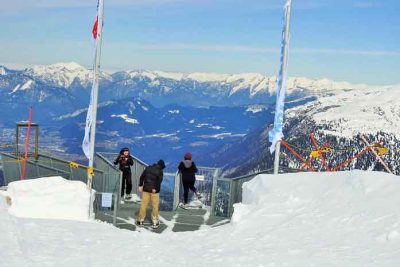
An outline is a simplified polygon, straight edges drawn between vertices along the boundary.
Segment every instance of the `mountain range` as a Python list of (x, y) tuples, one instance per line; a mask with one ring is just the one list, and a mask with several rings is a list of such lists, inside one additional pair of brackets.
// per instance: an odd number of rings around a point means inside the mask
[[(137, 155), (147, 161), (152, 161), (162, 157), (173, 165), (187, 149), (192, 151), (202, 165), (223, 167), (226, 174), (238, 175), (271, 167), (268, 149), (267, 133), (273, 119), (276, 78), (254, 73), (232, 74), (198, 73), (184, 73), (138, 70), (130, 70), (111, 73), (101, 72), (100, 79), (98, 121), (97, 150), (118, 151), (121, 146), (131, 146)], [(83, 158), (80, 146), (91, 87), (92, 71), (72, 62), (30, 67), (24, 70), (13, 70), (0, 66), (0, 119), (0, 142), (12, 142), (15, 121), (26, 120), (28, 106), (34, 107), (34, 120), (41, 124), (41, 147), (64, 156)], [(339, 143), (343, 140), (353, 140), (358, 132), (369, 134), (372, 139), (378, 132), (397, 141), (398, 108), (391, 93), (399, 91), (400, 86), (373, 86), (334, 81), (327, 79), (312, 79), (301, 77), (293, 77), (288, 79), (285, 130), (289, 142), (305, 145), (308, 141), (308, 134), (312, 131), (322, 140), (328, 139)], [(293, 158), (281, 164), (297, 166)]]

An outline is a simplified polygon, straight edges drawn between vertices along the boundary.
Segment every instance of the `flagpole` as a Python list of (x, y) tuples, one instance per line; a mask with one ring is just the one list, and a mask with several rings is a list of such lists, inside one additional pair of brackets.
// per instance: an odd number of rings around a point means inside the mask
[[(274, 127), (279, 127), (278, 131), (277, 133), (275, 129), (275, 134), (274, 138), (276, 143), (275, 146), (274, 169), (274, 174), (278, 174), (279, 172), (280, 141), (283, 135), (282, 133), (283, 121), (284, 103), (286, 87), (287, 72), (288, 58), (289, 40), (291, 13), (291, 4), (292, 0), (287, 0), (285, 6), (285, 13), (284, 26), (282, 40), (281, 65), (278, 79), (277, 92), (277, 99), (275, 116)], [(278, 134), (279, 136), (279, 140), (276, 140)]]
[(97, 117), (98, 92), (99, 86), (100, 62), (102, 42), (103, 17), (104, 11), (104, 0), (99, 0), (98, 5), (98, 17), (96, 45), (95, 61), (94, 68), (93, 86), (92, 95), (92, 104), (91, 106), (92, 110), (87, 112), (91, 112), (91, 120), (92, 120), (90, 132), (89, 161), (88, 179), (87, 183), (89, 189), (92, 189), (93, 171), (95, 148), (96, 121)]

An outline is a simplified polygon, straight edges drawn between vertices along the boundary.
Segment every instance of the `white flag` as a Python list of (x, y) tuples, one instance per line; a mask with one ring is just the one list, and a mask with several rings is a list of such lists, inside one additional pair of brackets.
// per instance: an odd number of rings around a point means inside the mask
[(93, 92), (93, 85), (92, 87), (90, 101), (88, 109), (86, 118), (85, 133), (84, 138), (82, 144), (82, 149), (86, 157), (90, 160), (91, 157), (90, 152), (90, 132), (92, 124), (92, 112)]
[[(103, 0), (97, 0), (97, 12), (95, 22), (92, 29), (92, 35), (96, 42), (96, 51), (94, 69), (93, 83), (91, 91), (89, 107), (87, 112), (85, 128), (85, 133), (84, 138), (82, 144), (82, 149), (85, 155), (90, 161), (93, 156), (91, 152), (91, 142), (90, 138), (92, 129), (93, 123), (93, 116), (96, 116), (95, 114), (93, 115), (93, 108), (98, 108), (93, 106), (94, 92), (98, 90), (98, 81), (96, 76), (96, 72), (98, 73), (99, 64), (98, 63), (98, 49), (99, 39), (99, 34), (101, 34), (102, 24), (103, 20), (102, 19), (103, 13), (102, 15), (103, 9)], [(99, 21), (101, 21), (101, 25), (99, 25)], [(97, 104), (97, 99), (96, 102)]]
[(284, 24), (282, 35), (282, 42), (281, 55), (280, 62), (281, 60), (281, 65), (278, 78), (276, 92), (277, 95), (276, 100), (276, 106), (274, 122), (274, 127), (269, 133), (269, 141), (273, 143), (270, 148), (270, 152), (272, 153), (275, 151), (276, 143), (283, 138), (283, 134), (282, 130), (283, 126), (284, 106), (286, 87), (288, 56), (289, 38), (290, 22), (291, 4), (291, 0), (287, 0), (285, 7)]

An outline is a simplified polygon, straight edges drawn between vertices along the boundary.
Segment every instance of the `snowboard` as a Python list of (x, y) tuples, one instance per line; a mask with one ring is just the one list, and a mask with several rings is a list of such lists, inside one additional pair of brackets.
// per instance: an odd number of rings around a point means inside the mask
[(141, 225), (139, 225), (135, 223), (136, 227), (141, 228), (143, 228), (149, 230), (154, 230), (158, 229), (161, 224), (161, 221), (158, 225), (154, 226), (152, 223), (148, 222), (145, 222)]
[(188, 204), (190, 205), (184, 205), (183, 203), (179, 203), (178, 207), (186, 210), (197, 209), (201, 209), (203, 208), (203, 204), (202, 203), (198, 205)]

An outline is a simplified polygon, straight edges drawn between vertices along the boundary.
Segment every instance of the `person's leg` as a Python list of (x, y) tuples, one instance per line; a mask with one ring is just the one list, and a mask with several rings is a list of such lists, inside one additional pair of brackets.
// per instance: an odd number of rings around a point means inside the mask
[(159, 218), (159, 193), (153, 193), (151, 194), (152, 212), (152, 219), (153, 223), (158, 222)]
[(193, 182), (189, 184), (189, 186), (190, 190), (194, 192), (199, 200), (200, 198), (201, 200), (201, 194), (199, 193), (194, 185), (195, 185), (195, 181), (193, 181)]
[(197, 190), (194, 185), (195, 185), (195, 181), (194, 181), (190, 183), (189, 182), (188, 186), (192, 192), (193, 191), (195, 193), (197, 193)]
[(125, 183), (126, 181), (125, 176), (123, 173), (121, 188), (121, 197), (123, 197), (125, 193)]
[(186, 182), (183, 182), (184, 196), (184, 204), (187, 204), (188, 200), (189, 186)]
[(151, 194), (147, 192), (143, 192), (142, 195), (141, 205), (140, 208), (138, 218), (139, 221), (144, 221), (144, 220), (146, 216), (147, 207), (150, 200), (150, 196)]
[(131, 172), (127, 172), (126, 177), (126, 194), (129, 195), (131, 194), (132, 188), (132, 176)]

